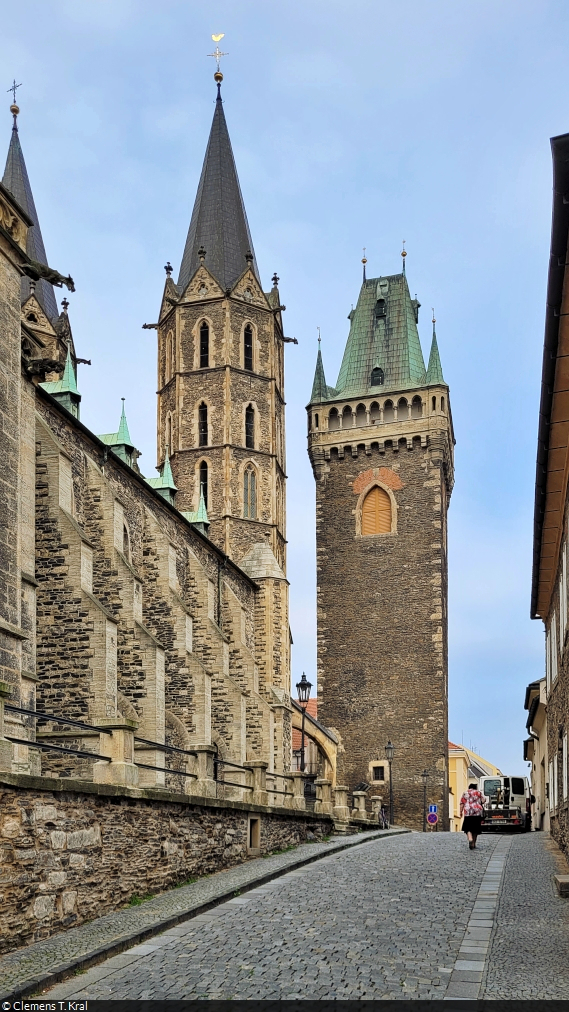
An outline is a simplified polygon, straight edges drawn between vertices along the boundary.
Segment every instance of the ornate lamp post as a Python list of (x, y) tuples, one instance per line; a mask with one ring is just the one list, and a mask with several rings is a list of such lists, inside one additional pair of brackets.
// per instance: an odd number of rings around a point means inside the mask
[(427, 822), (426, 816), (427, 814), (427, 788), (428, 772), (426, 767), (421, 774), (422, 778), (423, 786), (423, 832), (426, 832)]
[(301, 681), (296, 684), (298, 699), (302, 709), (301, 753), (301, 760), (300, 769), (303, 773), (305, 769), (305, 719), (306, 707), (310, 697), (310, 693), (312, 685), (306, 678), (305, 673), (303, 672)]
[(389, 741), (385, 747), (385, 752), (389, 767), (389, 794), (390, 814), (389, 821), (391, 827), (394, 823), (394, 813), (393, 790), (392, 765), (394, 753), (394, 746), (389, 739)]

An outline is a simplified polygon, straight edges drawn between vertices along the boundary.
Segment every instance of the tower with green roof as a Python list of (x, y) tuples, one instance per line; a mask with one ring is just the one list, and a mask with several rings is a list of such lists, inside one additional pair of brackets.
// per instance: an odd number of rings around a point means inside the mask
[(340, 732), (343, 749), (339, 777), (352, 789), (364, 782), (388, 804), (389, 788), (385, 746), (389, 740), (395, 745), (394, 796), (396, 822), (420, 827), (423, 801), (422, 771), (427, 768), (429, 799), (438, 803), (443, 828), (448, 826), (447, 635), (447, 511), (453, 484), (453, 430), (448, 387), (443, 376), (434, 323), (427, 369), (418, 333), (419, 301), (411, 297), (405, 273), (363, 280), (356, 308), (349, 313), (349, 334), (335, 387), (327, 384), (320, 346), (308, 411), (308, 450), (316, 483), (319, 720)]

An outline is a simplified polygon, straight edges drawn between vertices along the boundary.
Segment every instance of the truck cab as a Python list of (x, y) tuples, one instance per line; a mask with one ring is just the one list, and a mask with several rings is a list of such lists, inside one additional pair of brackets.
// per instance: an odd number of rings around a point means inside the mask
[(484, 813), (482, 824), (483, 830), (498, 830), (506, 827), (522, 831), (529, 831), (531, 827), (531, 797), (528, 779), (524, 777), (490, 776), (480, 778), (479, 789), (485, 797)]

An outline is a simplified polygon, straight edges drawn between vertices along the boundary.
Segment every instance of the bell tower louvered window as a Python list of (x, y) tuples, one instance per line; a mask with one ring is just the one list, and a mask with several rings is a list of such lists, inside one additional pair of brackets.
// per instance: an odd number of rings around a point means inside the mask
[(245, 414), (245, 444), (247, 448), (254, 449), (254, 434), (255, 412), (252, 405), (248, 405)]
[(200, 368), (205, 368), (209, 367), (209, 326), (204, 320), (200, 326)]
[(256, 519), (256, 475), (253, 467), (247, 467), (244, 472), (244, 518)]
[(207, 405), (203, 402), (199, 405), (198, 412), (198, 422), (199, 442), (199, 446), (208, 446), (208, 412)]
[(363, 501), (361, 531), (363, 536), (390, 533), (392, 528), (392, 510), (390, 497), (384, 489), (376, 486), (370, 490)]
[(381, 368), (377, 367), (372, 370), (371, 375), (371, 385), (375, 386), (378, 385), (383, 385), (384, 381), (384, 372)]
[(199, 468), (199, 473), (200, 491), (203, 496), (205, 505), (207, 510), (208, 504), (208, 465), (206, 461), (201, 461)]
[(244, 329), (244, 368), (249, 371), (253, 371), (253, 331), (251, 325), (247, 324)]

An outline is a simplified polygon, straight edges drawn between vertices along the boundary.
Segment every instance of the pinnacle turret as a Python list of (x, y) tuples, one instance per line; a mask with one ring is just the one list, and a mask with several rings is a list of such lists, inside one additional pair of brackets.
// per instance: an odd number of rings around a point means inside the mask
[[(29, 258), (45, 265), (48, 264), (40, 226), (19, 137), (17, 122), (18, 106), (14, 104), (11, 108), (14, 119), (10, 144), (2, 182), (25, 212), (29, 215), (34, 224), (28, 230), (26, 248)], [(53, 321), (59, 316), (53, 286), (41, 277), (35, 285), (35, 294), (49, 319)], [(21, 298), (23, 304), (30, 295), (30, 279), (24, 276), (21, 280)]]
[(329, 396), (328, 388), (326, 383), (322, 355), (319, 340), (319, 345), (313, 385), (310, 400), (310, 404), (324, 402)]
[(76, 374), (71, 353), (71, 347), (68, 343), (65, 367), (60, 380), (42, 382), (39, 385), (58, 400), (70, 413), (79, 419), (79, 408), (81, 397), (77, 387)]
[(436, 321), (433, 318), (433, 330), (431, 347), (427, 372), (427, 385), (445, 384), (442, 369), (438, 347), (435, 325)]

